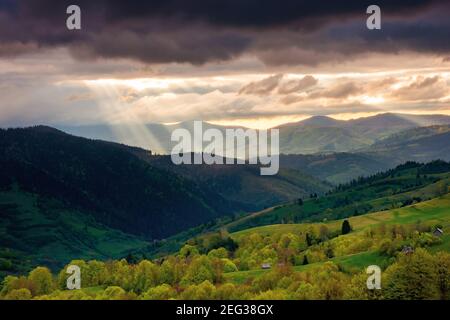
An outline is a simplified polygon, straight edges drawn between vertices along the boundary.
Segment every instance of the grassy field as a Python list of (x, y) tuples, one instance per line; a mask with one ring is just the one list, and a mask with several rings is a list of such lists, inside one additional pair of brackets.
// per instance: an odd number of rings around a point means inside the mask
[[(391, 224), (395, 223), (404, 224), (414, 223), (418, 221), (427, 221), (435, 223), (440, 223), (445, 226), (449, 226), (450, 220), (450, 195), (448, 194), (439, 198), (419, 203), (406, 207), (366, 214), (367, 215), (356, 216), (348, 218), (354, 231), (358, 231), (364, 229), (365, 227), (372, 226), (383, 223)], [(297, 233), (306, 230), (312, 223), (305, 223), (303, 224), (278, 224), (252, 228), (232, 233), (232, 237), (238, 241), (240, 237), (253, 233), (259, 233), (262, 235), (270, 235), (274, 233)], [(341, 227), (343, 219), (334, 221), (324, 222), (331, 230), (336, 230)]]
[(232, 232), (265, 225), (273, 225), (281, 222), (286, 223), (318, 222), (337, 219), (401, 207), (413, 199), (427, 200), (440, 196), (450, 183), (450, 173), (417, 176), (417, 169), (404, 169), (391, 176), (383, 177), (345, 189), (317, 199), (304, 199), (303, 204), (293, 203), (278, 206), (254, 213), (222, 226)]
[[(342, 270), (350, 272), (351, 271), (359, 271), (363, 270), (368, 266), (373, 264), (378, 265), (383, 265), (387, 262), (387, 258), (382, 256), (375, 252), (364, 252), (360, 253), (346, 256), (342, 257), (337, 257), (329, 260), (339, 265)], [(256, 270), (242, 271), (227, 273), (225, 275), (226, 280), (238, 284), (242, 284), (250, 280), (258, 277), (265, 273), (271, 270), (265, 270), (260, 269)], [(294, 271), (298, 272), (302, 272), (312, 270), (317, 267), (322, 265), (325, 262), (319, 262), (317, 263), (312, 263), (307, 265), (295, 266)]]
[[(447, 233), (450, 228), (450, 194), (441, 197), (406, 207), (385, 211), (378, 212), (349, 218), (350, 223), (353, 228), (353, 232), (347, 235), (342, 235), (337, 238), (353, 237), (357, 234), (361, 234), (367, 228), (382, 224), (400, 224), (402, 225), (413, 224), (419, 221), (431, 224), (438, 224), (442, 225), (446, 233), (442, 237), (442, 243), (428, 249), (433, 252), (450, 250), (450, 234)], [(368, 266), (372, 264), (383, 266), (388, 263), (388, 257), (380, 255), (377, 251), (368, 251), (349, 255), (337, 257), (329, 260), (339, 265), (342, 270), (350, 272), (361, 271)], [(242, 237), (247, 236), (254, 233), (258, 233), (263, 236), (269, 236), (279, 233), (283, 234), (288, 233), (301, 233), (314, 224), (278, 224), (253, 228), (237, 232), (231, 234), (232, 238), (239, 242)], [(225, 274), (227, 280), (239, 284), (244, 283), (253, 278), (260, 276), (269, 270), (256, 269), (258, 270), (240, 271)], [(302, 266), (295, 266), (294, 270), (299, 272), (309, 270), (324, 263), (323, 261)], [(324, 223), (330, 230), (339, 230), (342, 224), (342, 220), (337, 220)]]

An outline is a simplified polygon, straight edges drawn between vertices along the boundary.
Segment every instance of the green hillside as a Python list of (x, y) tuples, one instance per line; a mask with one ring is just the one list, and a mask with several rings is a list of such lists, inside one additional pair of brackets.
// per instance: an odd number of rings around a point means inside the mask
[(398, 145), (412, 143), (417, 140), (428, 137), (445, 133), (450, 131), (450, 125), (443, 125), (439, 126), (434, 126), (413, 128), (399, 132), (388, 137), (380, 140), (371, 145), (369, 149), (373, 151), (378, 150), (384, 150)]
[(325, 153), (348, 151), (368, 146), (373, 143), (374, 140), (368, 137), (364, 137), (360, 133), (350, 129), (351, 128), (329, 127), (302, 127), (288, 126), (281, 129), (280, 138), (280, 152), (286, 154), (302, 154)]
[(450, 174), (445, 167), (443, 172), (439, 169), (440, 163), (447, 164), (443, 162), (435, 162), (428, 165), (424, 165), (416, 163), (409, 163), (399, 166), (395, 169), (366, 178), (362, 178), (345, 185), (338, 186), (335, 190), (322, 197), (311, 197), (288, 204), (279, 206), (251, 215), (243, 217), (224, 226), (231, 232), (257, 226), (281, 223), (293, 223), (313, 221), (325, 221), (360, 215), (365, 213), (391, 209), (430, 199), (445, 193), (450, 182)]
[[(450, 299), (446, 285), (450, 276), (450, 193), (450, 163), (439, 160), (428, 163), (408, 162), (389, 170), (353, 180), (333, 187), (291, 168), (281, 170), (278, 177), (258, 179), (255, 166), (242, 166), (235, 170), (224, 167), (170, 167), (165, 156), (151, 156), (144, 150), (105, 142), (73, 137), (47, 127), (0, 131), (1, 164), (0, 179), (0, 277), (6, 276), (0, 287), (0, 299), (339, 299)], [(365, 286), (365, 268), (372, 264), (379, 265), (383, 272), (383, 291), (370, 293)], [(81, 266), (83, 277), (83, 290), (66, 291), (66, 272), (62, 265), (69, 263)], [(284, 200), (289, 202), (249, 214), (238, 213), (252, 204), (257, 207)], [(418, 140), (439, 136), (434, 134)]]
[(145, 249), (149, 244), (144, 239), (112, 229), (100, 224), (92, 217), (74, 209), (70, 209), (58, 200), (22, 191), (15, 185), (11, 191), (0, 191), (0, 208), (2, 215), (0, 227), (0, 241), (1, 245), (0, 254), (0, 277), (7, 273), (14, 273), (26, 271), (36, 265), (43, 264), (53, 269), (58, 267), (74, 258), (91, 259), (107, 259), (120, 258), (133, 251)]
[[(412, 224), (418, 221), (422, 222), (426, 221), (435, 224), (440, 224), (444, 226), (450, 226), (450, 193), (444, 196), (401, 208), (382, 211), (351, 217), (347, 219), (350, 223), (354, 232), (362, 231), (366, 228), (375, 226), (381, 224)], [(275, 234), (298, 233), (306, 230), (316, 223), (303, 223), (301, 224), (280, 224), (257, 227), (235, 232), (231, 234), (232, 238), (238, 241), (245, 236), (256, 233), (262, 236), (271, 236)], [(318, 223), (321, 225), (326, 225), (331, 231), (338, 231), (341, 227), (343, 220), (335, 220), (331, 221)]]
[[(389, 257), (382, 254), (371, 244), (369, 248), (362, 246), (358, 251), (358, 246), (365, 237), (369, 238), (367, 231), (381, 226), (386, 227), (397, 225), (404, 227), (412, 226), (419, 223), (431, 226), (438, 225), (447, 232), (437, 243), (429, 249), (434, 252), (449, 250), (450, 238), (448, 231), (450, 227), (450, 194), (417, 204), (402, 208), (378, 212), (350, 218), (348, 220), (353, 229), (353, 233), (338, 236), (323, 243), (334, 247), (346, 245), (344, 250), (352, 253), (339, 255), (325, 261), (332, 261), (345, 270), (362, 271), (368, 266), (373, 264), (383, 266), (389, 264)], [(302, 234), (318, 226), (326, 226), (330, 233), (339, 233), (343, 220), (338, 220), (319, 224), (293, 224), (273, 225), (253, 228), (233, 233), (231, 236), (238, 244), (256, 234), (264, 238), (278, 239), (284, 235)], [(255, 269), (248, 271), (240, 271), (226, 274), (226, 278), (235, 283), (243, 283), (252, 278), (259, 277), (270, 270)], [(299, 272), (323, 265), (324, 261), (320, 261), (311, 264), (295, 266), (294, 270)]]
[(333, 190), (319, 197), (308, 195), (301, 205), (296, 201), (264, 209), (253, 213), (232, 217), (228, 217), (208, 223), (153, 244), (148, 252), (150, 256), (159, 257), (167, 255), (177, 251), (188, 239), (200, 237), (205, 233), (223, 230), (234, 232), (258, 226), (277, 224), (286, 225), (303, 222), (320, 222), (362, 215), (367, 213), (398, 208), (430, 199), (446, 193), (450, 182), (450, 164), (442, 161), (437, 161), (426, 164), (409, 163), (370, 177), (356, 180), (348, 184), (338, 186)]
[[(97, 259), (119, 258), (135, 252), (151, 253), (156, 241), (198, 227), (202, 230), (202, 225), (246, 211), (256, 210), (315, 192), (322, 194), (331, 188), (328, 184), (294, 170), (284, 169), (275, 177), (263, 177), (259, 175), (259, 168), (255, 166), (188, 167), (175, 169), (168, 157), (153, 156), (145, 150), (103, 141), (97, 141), (74, 137), (49, 127), (38, 126), (33, 128), (0, 130), (0, 215), (0, 244), (1, 252), (0, 269), (4, 272), (17, 272), (42, 263), (52, 268), (59, 267), (74, 258)], [(166, 165), (159, 165), (160, 160), (165, 161)]]
[(300, 196), (304, 197), (312, 193), (323, 194), (330, 189), (332, 185), (304, 172), (306, 170), (299, 170), (291, 168), (281, 168), (277, 174), (272, 176), (260, 176), (260, 169), (258, 165), (208, 165), (204, 164), (200, 165), (181, 165), (175, 166), (171, 161), (170, 156), (151, 156), (142, 152), (135, 152), (139, 157), (155, 167), (168, 170), (180, 175), (201, 185), (207, 186), (240, 209), (246, 212), (260, 210), (278, 204), (294, 200)]
[(450, 161), (450, 147), (449, 143), (450, 139), (450, 131), (440, 128), (443, 130), (437, 130), (435, 134), (429, 135), (421, 130), (409, 131), (405, 133), (405, 135), (409, 134), (409, 139), (404, 140), (404, 136), (390, 139), (385, 143), (380, 142), (380, 144), (373, 147), (364, 152), (366, 155), (382, 162), (389, 162), (393, 164), (398, 164), (404, 162), (406, 157), (410, 161), (425, 162), (438, 159)]
[[(122, 300), (209, 299), (282, 299), (450, 299), (447, 285), (450, 275), (449, 233), (450, 225), (450, 193), (434, 199), (405, 207), (353, 217), (347, 220), (352, 228), (344, 233), (342, 220), (318, 223), (263, 226), (231, 234), (209, 235), (189, 242), (178, 252), (161, 260), (152, 262), (147, 260), (131, 263), (124, 260), (107, 262), (75, 260), (70, 263), (81, 266), (84, 284), (81, 290), (65, 290), (67, 275), (64, 268), (54, 277), (45, 267), (35, 268), (28, 276), (5, 278), (0, 291), (0, 299), (79, 299)], [(368, 290), (366, 286), (366, 267), (375, 264), (382, 269), (382, 290)], [(436, 230), (442, 230), (442, 234), (436, 234)], [(263, 265), (269, 266), (262, 270)], [(408, 253), (403, 252), (408, 247)]]
[(137, 157), (125, 146), (107, 142), (89, 140), (68, 135), (58, 130), (47, 127), (35, 127), (31, 128), (0, 130), (0, 163), (3, 169), (0, 173), (0, 189), (9, 190), (13, 183), (17, 183), (21, 190), (59, 200), (70, 208), (93, 216), (97, 222), (107, 226), (150, 239), (160, 239), (215, 218), (231, 213), (235, 210), (231, 204), (206, 186), (202, 186), (171, 172), (151, 166)]
[(382, 160), (378, 160), (371, 156), (355, 153), (334, 153), (332, 154), (298, 155), (294, 154), (286, 155), (284, 154), (280, 155), (280, 167), (298, 170), (302, 172), (306, 172), (310, 175), (327, 182), (334, 184), (346, 183), (361, 176), (366, 176), (380, 172), (392, 168), (393, 164)]

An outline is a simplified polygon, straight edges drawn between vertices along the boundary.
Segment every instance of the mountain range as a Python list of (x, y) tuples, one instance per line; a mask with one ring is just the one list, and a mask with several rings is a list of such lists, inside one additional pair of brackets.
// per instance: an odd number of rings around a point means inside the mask
[[(0, 130), (0, 270), (3, 257), (17, 262), (17, 266), (40, 263), (50, 266), (57, 266), (75, 257), (91, 259), (120, 258), (133, 251), (149, 251), (155, 240), (165, 239), (195, 227), (217, 221), (242, 217), (246, 214), (284, 203), (327, 194), (332, 188), (362, 176), (366, 176), (390, 169), (407, 161), (427, 162), (435, 159), (450, 160), (450, 128), (448, 116), (402, 116), (394, 114), (385, 114), (346, 122), (326, 117), (316, 117), (280, 127), (281, 137), (291, 137), (283, 148), (292, 148), (300, 144), (299, 150), (314, 151), (313, 144), (319, 152), (300, 154), (280, 154), (280, 172), (274, 176), (260, 176), (259, 165), (173, 165), (169, 155), (161, 155), (139, 147), (94, 139), (107, 126), (98, 126), (90, 130), (77, 129), (90, 139), (75, 136), (47, 126)], [(165, 125), (148, 125), (159, 130), (169, 137), (169, 131)], [(310, 139), (308, 143), (295, 142), (307, 133)], [(177, 125), (189, 127), (190, 122)], [(326, 143), (325, 136), (334, 141)], [(109, 128), (110, 134), (118, 128)], [(332, 132), (347, 133), (338, 136)]]
[[(378, 141), (405, 130), (421, 127), (450, 124), (450, 116), (442, 115), (413, 115), (405, 114), (386, 113), (373, 116), (344, 121), (324, 116), (315, 116), (298, 122), (285, 124), (277, 127), (280, 131), (280, 153), (287, 154), (307, 154), (322, 153), (351, 152), (368, 147)], [(151, 150), (161, 154), (170, 154), (173, 145), (170, 139), (171, 132), (178, 128), (185, 128), (192, 132), (193, 122), (182, 122), (174, 125), (153, 124), (139, 125), (101, 125), (79, 126), (58, 126), (62, 131), (84, 137), (116, 142)], [(203, 123), (204, 129), (214, 128), (223, 132), (228, 128), (239, 128), (214, 125), (209, 123)]]

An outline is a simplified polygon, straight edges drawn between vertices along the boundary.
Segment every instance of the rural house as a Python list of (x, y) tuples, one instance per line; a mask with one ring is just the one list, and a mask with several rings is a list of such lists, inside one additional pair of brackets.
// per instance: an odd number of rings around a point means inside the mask
[(443, 235), (443, 230), (439, 228), (436, 228), (436, 229), (433, 233), (434, 236), (439, 237)]

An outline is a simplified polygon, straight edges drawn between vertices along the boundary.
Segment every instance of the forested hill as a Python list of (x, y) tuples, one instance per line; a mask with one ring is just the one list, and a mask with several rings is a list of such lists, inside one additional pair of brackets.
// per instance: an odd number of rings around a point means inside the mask
[(142, 149), (133, 149), (133, 153), (137, 155), (142, 159), (159, 168), (167, 169), (188, 179), (193, 180), (203, 186), (208, 186), (214, 191), (246, 212), (250, 212), (257, 211), (278, 204), (287, 202), (301, 197), (305, 197), (312, 193), (317, 193), (322, 195), (330, 189), (332, 185), (306, 173), (301, 167), (297, 168), (280, 168), (279, 172), (275, 175), (269, 176), (261, 176), (259, 165), (221, 165), (217, 164), (211, 165), (204, 164), (198, 165), (173, 165), (170, 156), (165, 155), (151, 156)]
[(141, 160), (128, 151), (126, 146), (106, 142), (90, 140), (71, 136), (49, 127), (33, 127), (35, 128), (0, 130), (0, 160), (2, 169), (0, 173), (0, 186), (3, 191), (10, 189), (15, 183), (20, 190), (63, 202), (69, 208), (91, 215), (101, 224), (150, 239), (159, 239), (234, 211), (229, 203), (219, 195), (208, 190), (207, 186), (200, 186), (194, 182), (163, 169), (156, 168)]
[(149, 239), (161, 239), (189, 228), (211, 220), (245, 210), (251, 211), (306, 195), (312, 192), (322, 193), (328, 190), (330, 186), (294, 170), (285, 170), (277, 177), (263, 177), (259, 175), (259, 169), (247, 166), (227, 166), (223, 168), (211, 167), (201, 169), (193, 166), (179, 170), (171, 163), (164, 165), (157, 165), (157, 161), (149, 161), (152, 157), (143, 157), (143, 154), (150, 155), (149, 151), (109, 142), (75, 137), (49, 127), (39, 126), (31, 128), (0, 130), (0, 160), (2, 168), (0, 175), (0, 183), (2, 190), (9, 190), (15, 183), (20, 190), (63, 202), (68, 207), (93, 216), (97, 222), (122, 231)]

